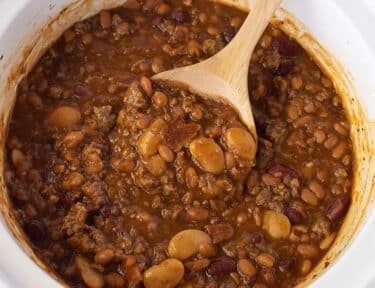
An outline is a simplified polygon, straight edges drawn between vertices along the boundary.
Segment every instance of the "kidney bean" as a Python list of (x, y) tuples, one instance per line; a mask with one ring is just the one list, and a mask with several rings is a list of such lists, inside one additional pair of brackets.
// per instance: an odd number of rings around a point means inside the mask
[(334, 222), (344, 217), (349, 207), (351, 201), (351, 197), (348, 195), (343, 195), (332, 200), (326, 207), (326, 215), (328, 219), (332, 222)]
[(104, 217), (106, 218), (119, 216), (120, 214), (120, 208), (118, 204), (109, 203), (105, 203), (99, 210), (99, 214)]
[(285, 259), (287, 260), (280, 261), (279, 266), (279, 270), (282, 272), (290, 272), (294, 270), (295, 268), (296, 262), (295, 258), (291, 258), (289, 259)]
[(35, 219), (30, 219), (24, 223), (23, 228), (24, 231), (28, 237), (33, 243), (37, 245), (44, 241), (45, 240), (47, 236), (47, 232), (45, 227), (39, 220)]
[(185, 23), (190, 21), (190, 17), (189, 13), (185, 10), (178, 10), (172, 13), (172, 19), (179, 23)]
[(78, 84), (80, 85), (76, 85), (74, 89), (74, 93), (79, 96), (83, 97), (84, 96), (92, 96), (92, 91), (86, 86), (82, 85)]
[(274, 49), (277, 49), (281, 55), (292, 57), (298, 56), (302, 54), (302, 49), (296, 42), (292, 42), (292, 41), (284, 37), (279, 37), (274, 39), (273, 44)]
[(152, 26), (156, 27), (160, 27), (159, 26), (163, 21), (165, 19), (161, 16), (155, 16), (152, 20), (151, 22)]
[(259, 244), (263, 241), (263, 234), (260, 232), (254, 232), (250, 234), (250, 237), (251, 241), (254, 245)]
[(299, 178), (299, 174), (293, 169), (289, 167), (279, 164), (274, 165), (276, 166), (271, 167), (268, 171), (268, 173), (272, 175), (277, 176), (280, 174), (284, 177), (288, 176), (291, 178)]
[(293, 207), (288, 207), (285, 212), (285, 214), (289, 219), (292, 225), (297, 225), (302, 223), (304, 218), (302, 214), (296, 209)]
[(295, 65), (293, 61), (283, 61), (285, 62), (281, 62), (275, 72), (277, 75), (284, 76), (288, 75), (293, 70)]
[(214, 276), (218, 276), (236, 271), (237, 265), (236, 261), (234, 259), (227, 257), (220, 257), (222, 258), (218, 258), (211, 263), (207, 271), (209, 275)]
[(224, 31), (223, 33), (223, 37), (226, 43), (229, 43), (234, 37), (236, 33), (236, 30), (232, 27), (227, 27)]

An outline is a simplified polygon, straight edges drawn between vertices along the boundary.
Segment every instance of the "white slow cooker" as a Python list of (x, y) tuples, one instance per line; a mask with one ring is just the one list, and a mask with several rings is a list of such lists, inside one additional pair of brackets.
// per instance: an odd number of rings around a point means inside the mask
[[(317, 268), (312, 271), (301, 286), (312, 285), (309, 287), (371, 288), (375, 287), (375, 259), (373, 255), (375, 239), (375, 211), (373, 206), (375, 197), (375, 78), (374, 74), (375, 60), (375, 0), (285, 0), (282, 6), (287, 10), (280, 9), (277, 13), (277, 22), (281, 28), (301, 43), (323, 69), (332, 77), (338, 91), (343, 97), (343, 102), (352, 124), (351, 134), (355, 150), (356, 160), (354, 172), (353, 202), (343, 226), (332, 248)], [(3, 171), (4, 156), (4, 146), (8, 121), (15, 98), (16, 85), (25, 73), (27, 73), (38, 58), (63, 31), (75, 22), (96, 13), (102, 9), (118, 5), (126, 0), (0, 0), (0, 167), (0, 175)], [(0, 176), (0, 287), (61, 287), (60, 283), (47, 273), (44, 266), (35, 256), (25, 241), (21, 232), (12, 215), (2, 174)], [(248, 6), (247, 0), (221, 0), (221, 2), (230, 2), (234, 5)]]

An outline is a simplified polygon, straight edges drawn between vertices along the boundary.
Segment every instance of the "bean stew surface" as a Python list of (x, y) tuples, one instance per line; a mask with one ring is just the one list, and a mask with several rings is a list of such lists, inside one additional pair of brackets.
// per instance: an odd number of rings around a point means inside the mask
[(340, 97), (335, 91), (332, 83), (299, 45), (273, 26), (268, 27), (253, 54), (249, 71), (249, 93), (259, 138), (256, 163), (249, 162), (257, 145), (232, 108), (226, 104), (205, 99), (184, 90), (157, 85), (149, 80), (152, 75), (172, 68), (192, 64), (214, 55), (232, 39), (246, 17), (244, 12), (212, 2), (193, 0), (129, 0), (121, 7), (107, 11), (75, 24), (50, 48), (20, 84), (7, 141), (8, 164), (5, 174), (16, 216), (37, 255), (71, 287), (131, 287), (162, 288), (185, 287), (229, 288), (236, 287), (270, 288), (295, 286), (313, 269), (333, 243), (351, 202), (352, 170), (352, 149), (349, 123), (345, 116)]

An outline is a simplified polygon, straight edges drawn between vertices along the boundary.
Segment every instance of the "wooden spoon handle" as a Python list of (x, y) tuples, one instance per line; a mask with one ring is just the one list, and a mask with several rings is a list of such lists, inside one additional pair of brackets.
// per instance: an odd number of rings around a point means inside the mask
[(239, 111), (242, 120), (246, 124), (253, 136), (255, 141), (257, 141), (256, 129), (252, 113), (248, 91), (248, 72), (251, 56), (256, 45), (275, 11), (279, 6), (282, 0), (257, 0), (239, 31), (229, 44), (221, 51), (212, 57), (198, 64), (194, 65), (194, 69), (208, 73), (216, 76), (224, 81), (228, 87), (230, 87), (235, 91), (235, 95), (225, 95), (232, 96), (230, 100)]
[(238, 87), (241, 85), (236, 81), (240, 81), (242, 77), (237, 77), (242, 73), (248, 73), (248, 68), (251, 56), (255, 47), (268, 24), (275, 11), (279, 6), (282, 0), (257, 0), (246, 19), (241, 28), (236, 35), (228, 45), (216, 55), (206, 61), (211, 63), (205, 63), (206, 69), (209, 65), (211, 71), (222, 78), (233, 84), (232, 87)]
[(194, 65), (178, 68), (160, 73), (153, 76), (153, 80), (162, 80), (175, 83), (186, 84), (191, 92), (204, 96), (214, 97), (225, 100), (233, 106), (238, 112), (243, 123), (247, 126), (253, 137), (255, 142), (257, 142), (257, 136), (256, 129), (250, 103), (248, 91), (248, 69), (252, 53), (260, 37), (267, 26), (271, 17), (280, 4), (281, 0), (257, 0), (251, 12), (246, 19), (240, 30), (234, 38), (225, 48), (215, 55), (204, 61)]

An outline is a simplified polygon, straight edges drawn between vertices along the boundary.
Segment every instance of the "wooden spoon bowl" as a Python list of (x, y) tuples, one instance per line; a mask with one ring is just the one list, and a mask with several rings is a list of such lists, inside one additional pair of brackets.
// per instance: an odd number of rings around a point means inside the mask
[[(167, 71), (157, 74), (151, 78), (157, 82), (166, 82), (168, 85), (181, 87), (201, 96), (214, 98), (216, 100), (228, 103), (235, 108), (244, 124), (247, 126), (252, 135), (254, 142), (254, 147), (257, 147), (257, 134), (248, 93), (248, 72), (251, 55), (258, 41), (268, 24), (270, 19), (280, 4), (282, 0), (257, 0), (251, 12), (247, 17), (240, 30), (229, 44), (217, 54), (206, 60), (197, 64)], [(255, 151), (249, 151), (255, 160), (256, 148)]]

